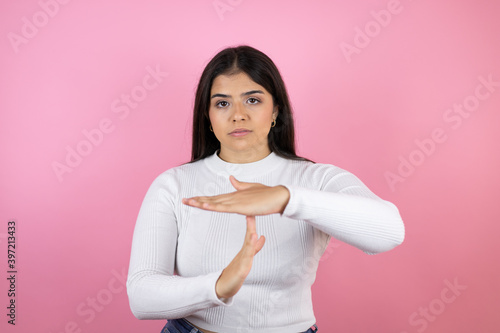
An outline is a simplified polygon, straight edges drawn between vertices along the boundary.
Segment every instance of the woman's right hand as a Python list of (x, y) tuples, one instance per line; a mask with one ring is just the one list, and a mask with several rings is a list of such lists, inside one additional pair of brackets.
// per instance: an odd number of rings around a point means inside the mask
[(247, 216), (247, 229), (243, 245), (240, 251), (223, 271), (216, 283), (216, 291), (218, 298), (229, 298), (235, 295), (239, 291), (250, 271), (252, 267), (254, 257), (262, 248), (265, 242), (265, 237), (263, 236), (258, 237), (256, 230), (256, 222), (254, 216)]

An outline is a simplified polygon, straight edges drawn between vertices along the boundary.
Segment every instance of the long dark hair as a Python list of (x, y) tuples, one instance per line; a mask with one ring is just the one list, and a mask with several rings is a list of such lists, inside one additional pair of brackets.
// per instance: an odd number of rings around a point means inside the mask
[(286, 88), (278, 69), (270, 58), (259, 50), (245, 45), (227, 48), (216, 54), (207, 65), (202, 74), (197, 88), (194, 107), (193, 120), (192, 147), (191, 163), (212, 155), (220, 148), (220, 144), (213, 132), (209, 131), (210, 123), (209, 117), (210, 93), (214, 79), (220, 75), (231, 75), (244, 72), (255, 82), (263, 87), (272, 95), (274, 106), (278, 106), (278, 115), (275, 126), (271, 128), (268, 137), (268, 144), (271, 151), (284, 158), (298, 160), (308, 160), (295, 154), (295, 147), (294, 126), (292, 112)]

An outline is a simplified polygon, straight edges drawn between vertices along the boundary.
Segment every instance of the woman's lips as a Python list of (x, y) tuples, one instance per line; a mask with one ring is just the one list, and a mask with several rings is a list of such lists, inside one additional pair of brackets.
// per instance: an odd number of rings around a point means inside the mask
[(228, 134), (234, 137), (239, 137), (244, 136), (251, 132), (250, 130), (246, 129), (236, 129), (231, 132)]

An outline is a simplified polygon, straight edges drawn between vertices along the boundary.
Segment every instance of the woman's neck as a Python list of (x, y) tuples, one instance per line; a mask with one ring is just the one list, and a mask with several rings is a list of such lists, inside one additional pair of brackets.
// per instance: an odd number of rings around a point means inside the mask
[(269, 148), (260, 150), (255, 149), (251, 149), (247, 151), (241, 151), (235, 152), (221, 147), (220, 151), (218, 152), (218, 156), (224, 161), (230, 163), (240, 164), (249, 163), (255, 162), (263, 159), (268, 156), (271, 152)]

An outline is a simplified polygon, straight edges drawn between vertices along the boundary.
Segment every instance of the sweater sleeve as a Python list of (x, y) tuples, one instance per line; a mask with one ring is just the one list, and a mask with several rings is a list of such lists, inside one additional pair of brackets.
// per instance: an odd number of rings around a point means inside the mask
[(172, 319), (184, 317), (199, 310), (221, 305), (229, 305), (233, 302), (231, 298), (223, 301), (218, 299), (215, 290), (216, 282), (222, 271), (194, 277), (182, 277), (174, 274), (177, 242), (177, 222), (174, 207), (176, 184), (174, 178), (162, 173), (151, 185), (145, 197), (140, 210), (134, 231), (132, 244), (130, 264), (127, 281), (127, 292), (132, 313), (139, 319)]
[(369, 254), (375, 254), (391, 250), (403, 242), (405, 233), (403, 221), (396, 206), (390, 202), (381, 199), (370, 191), (356, 176), (342, 169), (327, 165), (316, 164), (311, 172), (307, 177), (316, 188), (285, 185), (290, 192), (290, 199), (282, 215), (289, 218), (305, 221), (318, 229), (335, 238), (353, 246)]

